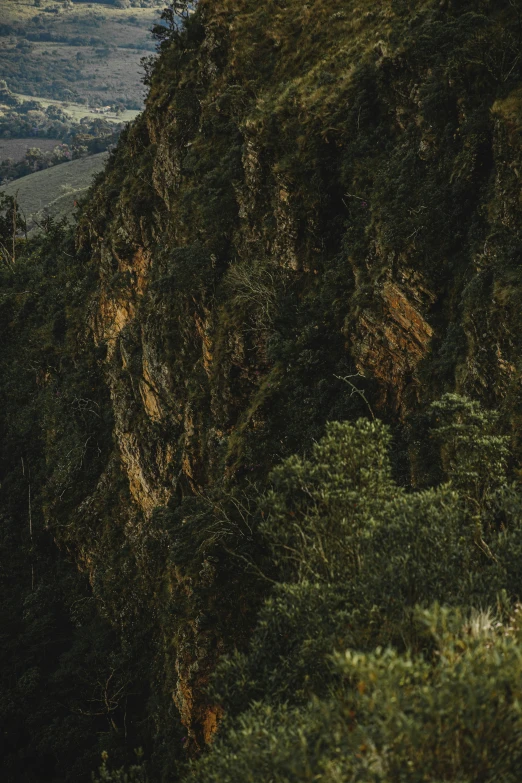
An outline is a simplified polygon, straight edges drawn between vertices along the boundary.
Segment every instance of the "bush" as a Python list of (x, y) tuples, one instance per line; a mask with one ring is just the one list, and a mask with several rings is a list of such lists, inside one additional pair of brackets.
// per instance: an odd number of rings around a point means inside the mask
[(191, 783), (251, 783), (272, 780), (281, 783), (316, 781), (323, 783), (384, 783), (391, 780), (406, 783), (450, 781), (454, 783), (493, 783), (518, 781), (522, 760), (522, 712), (517, 695), (522, 669), (522, 642), (519, 611), (505, 625), (496, 622), (486, 613), (469, 615), (436, 607), (417, 614), (416, 621), (434, 646), (431, 657), (400, 653), (390, 648), (365, 654), (351, 650), (333, 655), (333, 665), (341, 681), (330, 697), (310, 700), (305, 708), (292, 709), (284, 705), (275, 707), (259, 703), (252, 706), (233, 726), (225, 724), (226, 731), (207, 756), (193, 768)]
[[(92, 773), (92, 783), (148, 783), (148, 779), (146, 771), (142, 764), (133, 765), (127, 768), (121, 768), (117, 770), (109, 770), (107, 764), (109, 756), (105, 751), (102, 755), (102, 764), (97, 774)], [(139, 760), (143, 754), (141, 749), (135, 752)]]
[[(420, 491), (407, 491), (394, 481), (388, 456), (390, 433), (381, 422), (330, 423), (323, 439), (314, 445), (309, 458), (291, 457), (271, 473), (272, 488), (264, 500), (262, 531), (271, 547), (281, 580), (263, 605), (248, 653), (237, 653), (221, 661), (213, 688), (227, 715), (214, 749), (194, 768), (191, 780), (201, 783), (265, 780), (378, 781), (515, 781), (522, 759), (522, 716), (516, 695), (522, 664), (522, 616), (514, 603), (521, 589), (513, 568), (520, 537), (520, 490), (506, 485), (507, 439), (497, 433), (498, 419), (468, 399), (448, 394), (432, 406), (435, 417), (433, 436), (451, 482)], [(495, 529), (493, 517), (502, 517), (502, 533)], [(481, 459), (493, 465), (490, 472), (483, 471)], [(489, 606), (498, 606), (499, 620), (494, 618)]]

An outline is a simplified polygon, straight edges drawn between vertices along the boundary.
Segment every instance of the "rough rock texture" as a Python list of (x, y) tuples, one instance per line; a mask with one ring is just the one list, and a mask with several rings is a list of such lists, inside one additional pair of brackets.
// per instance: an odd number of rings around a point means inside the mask
[(411, 418), (444, 389), (457, 389), (499, 404), (508, 427), (520, 420), (520, 268), (522, 99), (515, 10), (509, 3), (412, 3), (408, 11), (396, 2), (261, 3), (202, 0), (185, 33), (173, 33), (148, 77), (151, 87), (146, 110), (127, 133), (84, 210), (78, 233), (78, 247), (89, 253), (99, 272), (98, 291), (90, 306), (90, 321), (112, 402), (116, 458), (133, 502), (124, 525), (127, 552), (145, 564), (148, 555), (135, 554), (153, 541), (165, 548), (143, 602), (154, 615), (159, 682), (176, 705), (194, 750), (210, 739), (220, 715), (204, 688), (220, 654), (247, 635), (251, 606), (244, 569), (245, 553), (255, 540), (249, 502), (256, 483), (282, 458), (309, 445), (323, 431), (325, 420), (368, 415), (368, 408), (395, 424), (400, 457), (416, 447), (409, 430)]
[[(428, 355), (433, 329), (415, 306), (423, 303), (415, 288), (407, 288), (411, 298), (415, 297), (414, 305), (394, 282), (384, 283), (381, 291), (376, 295), (377, 305), (381, 309), (377, 317), (370, 309), (362, 312), (353, 339), (358, 371), (364, 375), (368, 374), (381, 382), (384, 395), (389, 402), (398, 404), (402, 399), (407, 379), (413, 375), (419, 362)], [(422, 291), (425, 295), (430, 293)]]

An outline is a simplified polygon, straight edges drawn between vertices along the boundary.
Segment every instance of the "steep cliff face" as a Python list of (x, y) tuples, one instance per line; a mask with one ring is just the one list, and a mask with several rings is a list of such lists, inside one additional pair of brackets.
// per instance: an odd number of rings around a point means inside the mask
[[(174, 779), (179, 758), (199, 752), (210, 740), (222, 715), (206, 686), (223, 652), (245, 647), (273, 568), (258, 532), (267, 473), (292, 453), (307, 454), (329, 421), (378, 416), (393, 426), (395, 476), (402, 485), (423, 484), (431, 457), (420, 442), (426, 406), (446, 390), (463, 392), (499, 409), (503, 428), (512, 436), (515, 463), (520, 455), (520, 350), (522, 114), (522, 22), (516, 2), (486, 0), (394, 2), (202, 0), (183, 30), (171, 29), (147, 75), (150, 90), (146, 110), (126, 132), (80, 213), (75, 252), (60, 232), (41, 241), (26, 266), (2, 270), (0, 312), (8, 346), (1, 358), (15, 382), (1, 386), (5, 410), (1, 456), (2, 482), (13, 490), (13, 529), (27, 525), (27, 422), (32, 416), (39, 435), (30, 451), (35, 479), (32, 501), (42, 540), (50, 534), (85, 573), (100, 612), (118, 634), (106, 662), (97, 657), (95, 681), (119, 683), (101, 698), (103, 718), (118, 741), (139, 744), (140, 724), (158, 781)], [(14, 411), (19, 388), (24, 413)]]
[[(498, 404), (518, 441), (520, 362), (519, 318), (522, 143), (521, 20), (515, 3), (477, 2), (271, 2), (202, 0), (184, 31), (172, 31), (149, 74), (150, 92), (145, 112), (127, 132), (83, 211), (76, 243), (98, 269), (98, 288), (89, 305), (89, 321), (112, 403), (116, 461), (133, 503), (120, 511), (127, 556), (141, 567), (124, 578), (148, 592), (143, 601), (154, 613), (158, 647), (156, 667), (178, 710), (193, 747), (201, 747), (216, 726), (217, 711), (205, 695), (205, 684), (222, 650), (245, 634), (254, 603), (242, 571), (245, 552), (256, 545), (249, 502), (257, 482), (287, 454), (307, 449), (327, 421), (374, 413), (396, 424), (398, 469), (409, 481), (407, 454), (416, 452), (411, 418), (443, 390), (456, 389)], [(85, 557), (94, 582), (101, 579), (103, 552)], [(150, 577), (147, 547), (162, 550)], [(112, 491), (103, 477), (97, 491), (102, 498)]]

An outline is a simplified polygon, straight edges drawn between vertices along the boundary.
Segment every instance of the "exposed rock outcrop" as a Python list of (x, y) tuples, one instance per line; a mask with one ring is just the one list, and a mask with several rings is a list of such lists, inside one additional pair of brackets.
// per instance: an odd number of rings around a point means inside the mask
[[(204, 694), (205, 686), (239, 614), (240, 595), (228, 596), (222, 622), (216, 606), (238, 537), (239, 523), (226, 519), (216, 500), (241, 487), (249, 488), (285, 455), (308, 447), (329, 419), (366, 415), (365, 394), (381, 417), (403, 425), (441, 391), (453, 387), (499, 401), (508, 419), (519, 420), (518, 385), (520, 381), (519, 319), (521, 198), (520, 194), (522, 106), (516, 53), (497, 60), (480, 61), (476, 43), (508, 23), (510, 7), (501, 4), (486, 25), (446, 5), (416, 2), (414, 12), (403, 13), (397, 4), (377, 3), (366, 14), (354, 3), (318, 3), (314, 12), (305, 5), (235, 4), (202, 0), (186, 31), (172, 37), (150, 75), (151, 90), (144, 114), (128, 132), (84, 212), (78, 237), (99, 269), (99, 290), (90, 319), (113, 403), (115, 447), (145, 535), (159, 508), (177, 519), (164, 535), (178, 541), (202, 511), (183, 511), (204, 498), (213, 521), (187, 561), (165, 560), (169, 592), (160, 626), (164, 639), (165, 680), (195, 748), (210, 738), (220, 715)], [(197, 606), (213, 629), (202, 631), (194, 617), (164, 619), (182, 597)], [(337, 379), (351, 373), (365, 389), (361, 396)], [(212, 549), (215, 565), (204, 557), (205, 547)]]

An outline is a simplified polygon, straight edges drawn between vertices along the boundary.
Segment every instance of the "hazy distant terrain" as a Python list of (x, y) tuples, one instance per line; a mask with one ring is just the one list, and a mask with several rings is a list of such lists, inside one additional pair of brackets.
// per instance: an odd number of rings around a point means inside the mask
[(23, 159), (26, 152), (37, 145), (42, 151), (49, 151), (54, 149), (60, 143), (60, 139), (37, 139), (27, 138), (25, 139), (0, 139), (0, 160), (10, 158), (16, 161)]
[[(144, 93), (141, 77), (140, 59), (154, 51), (154, 44), (149, 30), (158, 20), (163, 0), (146, 0), (141, 4), (149, 6), (121, 8), (112, 3), (54, 2), (47, 0), (36, 0), (0, 0), (0, 79), (5, 79), (13, 92), (29, 95), (88, 103), (91, 107), (119, 103), (130, 109), (141, 109)], [(128, 0), (117, 0), (122, 5), (127, 5)]]
[(69, 101), (65, 102), (38, 96), (25, 95), (17, 93), (12, 94), (21, 101), (37, 101), (44, 109), (50, 106), (55, 106), (61, 109), (75, 121), (79, 121), (83, 118), (87, 117), (93, 119), (102, 117), (110, 122), (129, 122), (135, 118), (140, 111), (129, 109), (117, 111), (106, 110), (96, 109), (89, 109), (86, 105)]
[(71, 214), (74, 208), (74, 201), (92, 184), (92, 179), (104, 166), (108, 153), (104, 152), (99, 154), (75, 160), (41, 171), (30, 174), (7, 185), (0, 187), (0, 193), (16, 196), (17, 202), (28, 223), (28, 229), (32, 230), (45, 214), (58, 218)]
[(0, 0), (0, 177), (1, 191), (16, 196), (31, 228), (35, 229), (44, 214), (60, 217), (72, 213), (75, 197), (89, 186), (93, 175), (99, 171), (125, 123), (132, 121), (143, 107), (144, 93), (142, 59), (152, 56), (155, 50), (151, 29), (159, 20), (164, 0), (108, 0), (104, 2), (82, 2), (78, 0)]

